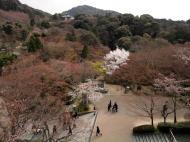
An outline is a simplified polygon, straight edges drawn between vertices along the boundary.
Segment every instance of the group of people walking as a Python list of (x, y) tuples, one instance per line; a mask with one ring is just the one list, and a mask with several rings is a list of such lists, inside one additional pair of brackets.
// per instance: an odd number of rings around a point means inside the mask
[[(118, 112), (118, 104), (115, 102), (112, 106), (112, 102), (110, 99), (110, 102), (108, 104), (108, 112), (113, 112), (111, 113)], [(97, 126), (96, 131), (96, 136), (102, 136), (102, 134), (100, 130), (99, 126)]]
[[(65, 111), (64, 115), (59, 117), (59, 124), (62, 123), (63, 123), (63, 127), (62, 125), (63, 131), (68, 130), (68, 136), (72, 135), (72, 131), (75, 127), (76, 129), (76, 124), (75, 122), (77, 118), (79, 118), (78, 112), (72, 112), (74, 113), (66, 112)], [(44, 121), (44, 123), (40, 125), (35, 125), (35, 122), (32, 126), (32, 131), (33, 135), (40, 135), (42, 136), (44, 140), (46, 140), (50, 138), (54, 137), (57, 132), (57, 130), (58, 130), (56, 125), (53, 125), (51, 133), (50, 132), (50, 131), (47, 121)]]
[(118, 104), (116, 102), (112, 105), (111, 99), (110, 102), (108, 104), (108, 112), (118, 112)]
[[(44, 122), (44, 128), (42, 129), (37, 128), (34, 124), (32, 128), (34, 133), (35, 134), (39, 134), (39, 133), (43, 134), (43, 139), (45, 136), (46, 140), (50, 135), (50, 133), (49, 128), (47, 122)], [(118, 112), (118, 104), (115, 102), (113, 105), (111, 99), (108, 104), (108, 112), (113, 112), (111, 113)], [(100, 130), (99, 126), (97, 126), (96, 131), (96, 136), (101, 136), (102, 134)], [(71, 115), (74, 120), (76, 120), (78, 117), (78, 113), (76, 112), (72, 115)], [(68, 130), (69, 130), (68, 135), (72, 135), (72, 130), (71, 125), (69, 125)], [(57, 134), (57, 128), (55, 124), (53, 127), (53, 136), (56, 132)], [(96, 109), (94, 106), (94, 110), (96, 113)], [(76, 126), (73, 126), (74, 129)], [(75, 122), (74, 124), (76, 125)]]
[[(46, 121), (44, 121), (43, 127), (40, 128), (39, 124), (37, 127), (34, 123), (32, 126), (32, 131), (34, 135), (42, 134), (44, 140), (45, 137), (46, 139), (50, 136), (50, 132), (49, 127)], [(57, 129), (55, 124), (53, 127), (53, 134), (56, 133)]]

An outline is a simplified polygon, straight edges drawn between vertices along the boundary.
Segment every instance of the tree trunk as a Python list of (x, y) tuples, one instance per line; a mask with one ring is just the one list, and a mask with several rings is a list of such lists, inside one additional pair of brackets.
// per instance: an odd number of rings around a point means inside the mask
[(151, 107), (150, 111), (151, 121), (151, 125), (154, 126), (154, 113), (153, 115), (154, 107), (154, 101), (152, 97), (151, 98)]
[(177, 111), (176, 113), (177, 105), (177, 97), (175, 93), (174, 102), (174, 123), (177, 123)]
[(154, 126), (154, 119), (152, 114), (151, 119), (151, 125)]
[(3, 70), (2, 66), (1, 68), (0, 66), (0, 76), (2, 76)]
[(151, 121), (151, 125), (154, 126), (154, 120), (153, 113), (153, 109), (152, 107), (150, 113), (151, 117), (150, 115)]
[(166, 117), (164, 117), (164, 125), (166, 122)]

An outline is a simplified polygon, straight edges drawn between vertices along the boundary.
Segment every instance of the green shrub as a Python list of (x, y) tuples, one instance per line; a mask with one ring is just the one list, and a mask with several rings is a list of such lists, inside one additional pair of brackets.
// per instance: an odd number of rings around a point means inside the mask
[(7, 34), (9, 35), (12, 34), (13, 30), (13, 26), (9, 24), (6, 24), (2, 26), (2, 30)]
[(50, 54), (49, 54), (48, 50), (43, 48), (44, 49), (40, 52), (40, 56), (43, 62), (47, 62), (50, 58)]
[(120, 48), (124, 48), (125, 50), (129, 50), (132, 44), (131, 38), (129, 37), (123, 37), (118, 40), (118, 45)]
[(64, 100), (65, 101), (65, 105), (71, 105), (72, 104), (74, 100), (73, 100), (72, 96), (68, 95), (67, 95)]
[(84, 44), (82, 45), (90, 46), (94, 46), (99, 45), (99, 41), (95, 34), (91, 33), (93, 32), (89, 32), (85, 31), (87, 32), (82, 33), (80, 37), (80, 41)]
[(81, 102), (78, 106), (78, 111), (81, 112), (89, 111), (89, 106), (84, 104)]
[(2, 67), (9, 64), (10, 62), (11, 64), (16, 57), (15, 55), (7, 53), (0, 53), (0, 67)]
[(76, 41), (76, 36), (74, 32), (70, 33), (67, 33), (65, 39), (65, 40), (72, 41)]
[(47, 28), (51, 27), (50, 26), (49, 22), (44, 20), (44, 21), (41, 22), (41, 27)]
[(178, 133), (185, 133), (190, 132), (190, 122), (180, 122), (175, 124), (173, 123), (165, 123), (161, 122), (163, 123), (159, 123), (157, 127), (160, 132), (168, 133), (170, 130), (170, 128), (173, 132)]
[(15, 25), (16, 27), (21, 28), (22, 28), (22, 25), (21, 24), (16, 22)]
[(34, 27), (33, 26), (35, 25), (35, 21), (36, 20), (32, 19), (30, 21), (30, 26)]
[(7, 53), (0, 53), (0, 76), (1, 76), (3, 71), (3, 67), (13, 62), (14, 59), (16, 59), (16, 55), (11, 54)]
[(150, 125), (140, 125), (142, 126), (138, 126), (133, 128), (133, 132), (134, 134), (139, 133), (154, 133), (155, 131), (155, 130), (154, 126)]
[(86, 59), (88, 57), (89, 51), (88, 46), (85, 45), (83, 48), (81, 55), (81, 58)]
[(132, 34), (128, 26), (126, 25), (122, 25), (124, 26), (120, 26), (120, 27), (116, 29), (115, 34), (116, 32), (116, 37), (119, 38), (128, 36), (132, 36)]
[(28, 52), (35, 52), (39, 49), (43, 48), (43, 45), (38, 36), (39, 35), (33, 34), (30, 38), (28, 44), (27, 42), (27, 46)]
[(22, 29), (21, 34), (21, 40), (24, 40), (22, 41), (26, 40), (28, 33), (29, 32), (25, 29)]

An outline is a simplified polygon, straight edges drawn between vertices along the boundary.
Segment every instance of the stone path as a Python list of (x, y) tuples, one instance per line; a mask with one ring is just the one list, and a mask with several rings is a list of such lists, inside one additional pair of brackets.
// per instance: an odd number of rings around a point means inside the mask
[[(127, 111), (124, 109), (124, 105), (126, 104), (121, 104), (124, 100), (125, 102), (125, 97), (123, 96), (111, 96), (111, 95), (105, 97), (97, 103), (96, 104), (99, 113), (98, 116), (96, 126), (98, 125), (100, 128), (103, 134), (102, 136), (98, 137), (95, 136), (95, 133), (96, 129), (94, 129), (92, 140), (92, 142), (117, 142), (115, 141), (122, 142), (132, 142), (131, 131), (130, 125), (134, 125), (133, 119), (129, 118), (128, 117)], [(119, 112), (113, 114), (109, 112), (107, 112), (107, 103), (108, 103), (110, 99), (116, 101), (118, 101), (117, 102), (119, 106)]]
[[(136, 108), (136, 105), (141, 103), (144, 101), (149, 103), (149, 96), (139, 95), (135, 95), (130, 92), (127, 94), (123, 94), (124, 90), (119, 86), (110, 85), (106, 85), (106, 89), (109, 90), (108, 94), (103, 94), (96, 92), (97, 86), (92, 87), (88, 84), (82, 84), (81, 88), (83, 89), (87, 87), (89, 91), (89, 97), (91, 101), (95, 104), (98, 112), (97, 120), (95, 126), (99, 126), (103, 135), (96, 137), (95, 134), (96, 129), (93, 130), (91, 141), (94, 142), (132, 142), (132, 131), (133, 127), (138, 125), (145, 124), (149, 124), (150, 122), (149, 118), (143, 117), (141, 111)], [(73, 131), (73, 135), (68, 137), (64, 139), (64, 141), (71, 142), (88, 142), (91, 132), (95, 117), (92, 112), (89, 114), (85, 115), (76, 120), (76, 127)], [(111, 99), (113, 104), (116, 101), (119, 106), (119, 112), (115, 113), (107, 112), (107, 105)], [(60, 128), (59, 133), (54, 136), (57, 138), (66, 137), (68, 133), (68, 130), (64, 131)], [(185, 110), (178, 110), (178, 120), (184, 120)], [(165, 97), (157, 96), (156, 102), (161, 104), (169, 98)], [(160, 115), (160, 112), (157, 112), (156, 116), (155, 123), (163, 121)], [(52, 124), (52, 126), (56, 123), (59, 127), (59, 123), (55, 121), (47, 124)], [(168, 119), (168, 121), (172, 121), (173, 117), (171, 115)], [(52, 127), (49, 128), (52, 130)]]
[[(143, 101), (149, 101), (149, 97), (148, 96), (140, 95), (140, 96), (129, 93), (125, 95), (121, 92), (124, 91), (119, 87), (114, 87), (112, 84), (110, 90), (108, 87), (109, 91), (108, 95), (107, 95), (97, 102), (96, 101), (96, 106), (99, 113), (97, 119), (95, 126), (99, 126), (103, 135), (101, 136), (96, 137), (95, 135), (96, 129), (94, 129), (93, 135), (91, 141), (94, 142), (131, 142), (133, 141), (132, 132), (133, 127), (139, 125), (146, 124), (150, 124), (150, 121), (148, 117), (143, 117), (142, 111), (138, 110), (136, 106), (136, 105), (141, 103)], [(117, 102), (119, 106), (119, 112), (117, 113), (113, 113), (107, 112), (107, 104), (108, 104), (111, 99), (112, 103)], [(178, 120), (180, 121), (184, 121), (184, 115), (186, 112), (186, 110), (178, 110)], [(160, 115), (160, 111), (158, 111), (155, 115), (155, 125), (157, 122), (161, 122), (164, 120), (163, 119)], [(160, 96), (156, 99), (156, 102), (161, 104), (167, 100), (169, 98)], [(173, 116), (171, 115), (168, 119), (167, 121), (173, 121)], [(111, 86), (106, 86), (109, 87)]]
[(74, 128), (73, 135), (63, 141), (74, 142), (88, 142), (89, 140), (90, 135), (92, 130), (92, 125), (93, 127), (95, 117), (93, 113), (92, 113), (85, 115), (80, 118), (77, 123), (77, 127), (75, 130)]
[[(63, 131), (62, 129), (58, 129), (58, 133), (55, 136), (56, 140), (57, 139), (64, 137), (64, 139), (59, 141), (60, 142), (66, 142), (64, 141), (71, 142), (88, 142), (89, 140), (90, 135), (92, 130), (92, 127), (94, 123), (95, 117), (93, 113), (90, 113), (79, 117), (76, 121), (76, 128), (73, 129), (73, 135), (72, 135), (68, 137), (68, 130)], [(37, 140), (42, 139), (42, 136), (40, 135), (35, 136), (30, 132), (32, 131), (27, 131), (29, 132), (24, 134), (26, 135), (21, 137), (23, 138), (21, 139), (26, 140), (33, 140), (33, 141)], [(56, 124), (53, 121), (48, 123), (51, 124), (49, 123)], [(51, 126), (49, 125), (50, 129), (51, 130), (52, 130)], [(51, 131), (49, 132), (52, 133)]]

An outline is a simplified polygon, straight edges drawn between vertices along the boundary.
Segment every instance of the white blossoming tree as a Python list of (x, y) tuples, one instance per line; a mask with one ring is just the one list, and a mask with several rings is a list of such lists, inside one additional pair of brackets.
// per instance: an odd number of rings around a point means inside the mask
[(130, 59), (129, 58), (130, 53), (127, 51), (126, 50), (117, 48), (116, 50), (112, 51), (104, 57), (105, 63), (105, 67), (107, 71), (107, 74), (111, 74), (122, 65), (127, 63), (125, 62)]

